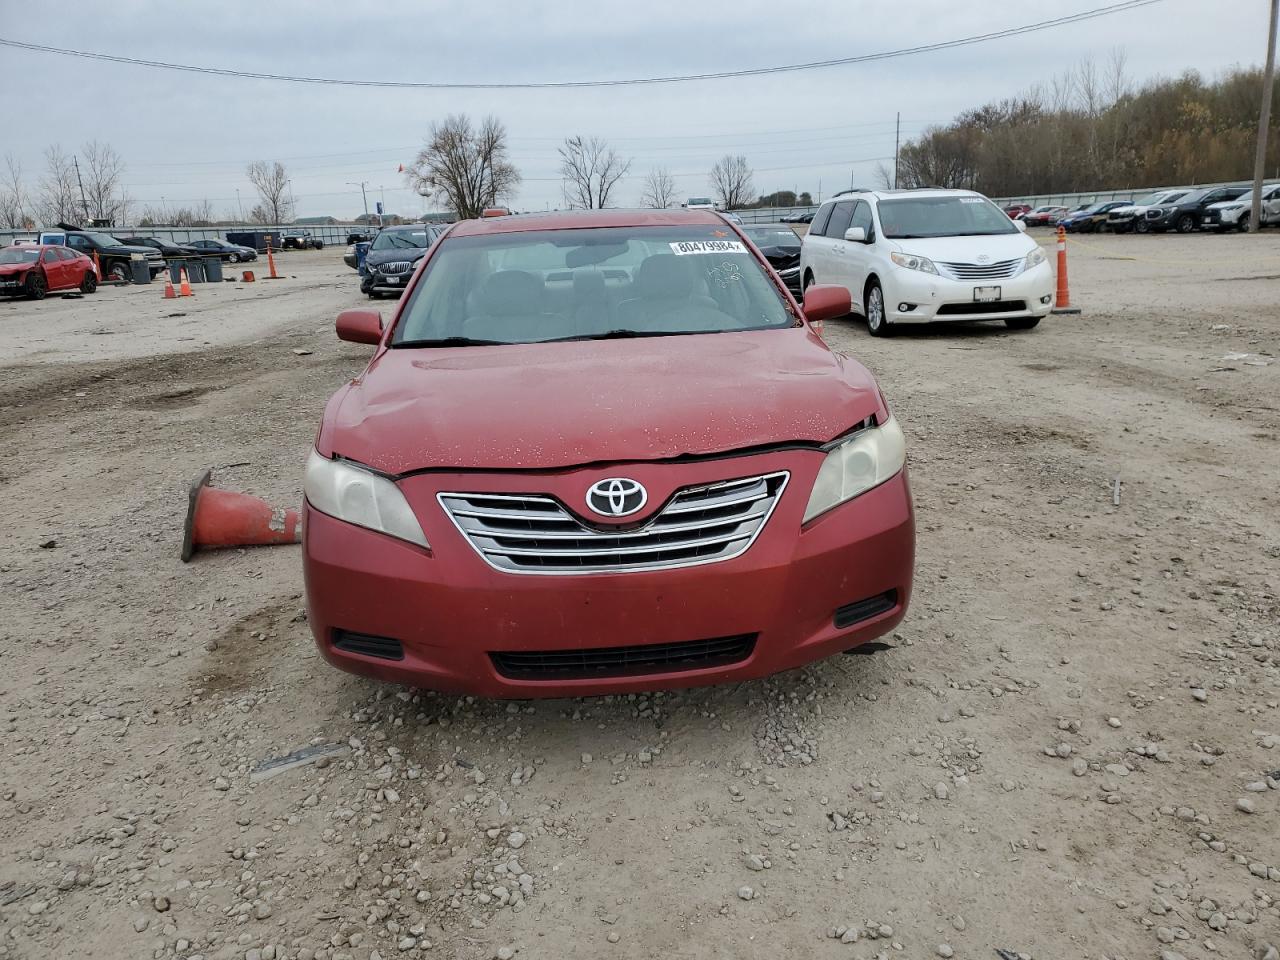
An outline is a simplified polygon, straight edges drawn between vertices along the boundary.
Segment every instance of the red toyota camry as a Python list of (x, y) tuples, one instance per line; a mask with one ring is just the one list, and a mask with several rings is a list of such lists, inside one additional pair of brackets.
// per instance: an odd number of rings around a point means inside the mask
[(914, 525), (902, 433), (868, 370), (828, 349), (812, 324), (850, 311), (844, 287), (809, 287), (803, 311), (760, 253), (735, 227), (710, 211), (606, 211), (501, 217), (458, 223), (423, 258), (389, 324), (371, 310), (346, 310), (336, 322), (340, 338), (376, 345), (369, 367), (330, 399), (306, 470), (304, 556), (309, 619), (322, 656), (343, 670), (447, 692), (518, 698), (593, 694), (727, 682), (759, 677), (857, 647), (890, 631), (905, 615), (912, 584)]

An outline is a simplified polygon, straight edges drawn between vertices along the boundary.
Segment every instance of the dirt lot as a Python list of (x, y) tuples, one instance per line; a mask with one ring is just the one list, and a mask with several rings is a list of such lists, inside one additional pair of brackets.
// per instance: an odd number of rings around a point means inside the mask
[[(302, 463), (325, 399), (367, 356), (330, 333), (337, 310), (363, 302), (336, 250), (285, 258), (286, 281), (199, 289), (195, 300), (161, 301), (159, 287), (114, 290), (82, 300), (0, 304), (0, 484), (5, 529), (0, 544), (0, 958), (324, 958), (461, 957), (985, 958), (1023, 954), (1038, 959), (1263, 957), (1280, 939), (1280, 362), (1280, 233), (1259, 236), (1103, 237), (1072, 246), (1073, 295), (1086, 311), (1017, 335), (998, 327), (951, 327), (879, 342), (851, 323), (827, 324), (829, 342), (872, 367), (907, 429), (919, 524), (917, 595), (890, 653), (833, 660), (767, 681), (677, 694), (530, 703), (475, 702), (380, 685), (333, 671), (316, 657), (304, 618), (297, 547), (228, 551), (177, 561), (187, 483), (210, 464), (221, 484), (296, 504)], [(258, 761), (328, 742), (347, 747), (331, 761), (252, 781)]]

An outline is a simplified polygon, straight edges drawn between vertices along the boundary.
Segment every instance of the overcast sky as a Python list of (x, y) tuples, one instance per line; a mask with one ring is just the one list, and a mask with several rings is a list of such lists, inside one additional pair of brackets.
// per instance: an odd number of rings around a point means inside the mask
[[(246, 211), (256, 200), (243, 169), (253, 159), (285, 162), (300, 215), (354, 216), (362, 210), (359, 180), (368, 183), (370, 208), (384, 193), (388, 212), (419, 214), (432, 206), (409, 190), (396, 165), (412, 161), (430, 123), (452, 112), (493, 113), (506, 124), (524, 181), (514, 206), (525, 211), (562, 205), (555, 147), (567, 134), (599, 135), (634, 160), (617, 203), (638, 204), (644, 175), (659, 164), (676, 174), (680, 197), (708, 194), (707, 170), (725, 152), (743, 153), (754, 167), (757, 193), (787, 188), (823, 192), (872, 181), (877, 159), (893, 157), (895, 112), (901, 111), (904, 140), (964, 109), (1021, 91), (1089, 56), (1103, 61), (1114, 47), (1124, 47), (1134, 80), (1196, 69), (1207, 75), (1263, 59), (1266, 30), (1266, 0), (1165, 0), (1152, 6), (1021, 37), (875, 63), (761, 77), (636, 87), (510, 91), (432, 91), (315, 86), (181, 73), (0, 48), (7, 116), (0, 152), (15, 152), (34, 188), (47, 144), (58, 143), (71, 153), (93, 138), (112, 143), (127, 162), (126, 182), (136, 205), (188, 205), (208, 197), (219, 214), (235, 212), (238, 188)], [(272, 73), (410, 81), (558, 81), (709, 72), (857, 55), (960, 38), (1104, 6), (1112, 0), (1060, 0), (1054, 4), (958, 3), (952, 0), (737, 0), (731, 3), (487, 0), (423, 2), (252, 2), (151, 3), (117, 0), (92, 15), (69, 16), (67, 6), (0, 0), (0, 37), (134, 57)]]

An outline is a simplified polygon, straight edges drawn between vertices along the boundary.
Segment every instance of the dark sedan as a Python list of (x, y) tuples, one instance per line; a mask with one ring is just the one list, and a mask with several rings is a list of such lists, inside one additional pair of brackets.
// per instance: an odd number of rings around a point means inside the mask
[(1069, 214), (1058, 221), (1058, 225), (1062, 226), (1069, 232), (1080, 232), (1091, 233), (1096, 232), (1106, 227), (1109, 214), (1111, 210), (1133, 205), (1132, 199), (1122, 199), (1095, 203), (1075, 212)]
[(210, 256), (219, 256), (222, 260), (234, 263), (253, 261), (257, 259), (257, 251), (250, 247), (228, 243), (224, 240), (209, 238), (191, 241), (189, 245), (197, 250), (201, 255)]
[(801, 239), (793, 230), (786, 226), (774, 225), (744, 225), (740, 228), (758, 248), (791, 291), (796, 294), (801, 294), (800, 279), (800, 267)]

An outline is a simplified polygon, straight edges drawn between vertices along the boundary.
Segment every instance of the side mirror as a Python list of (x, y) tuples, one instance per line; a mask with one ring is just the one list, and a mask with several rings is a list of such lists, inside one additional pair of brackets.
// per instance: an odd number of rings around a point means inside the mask
[(1017, 219), (1013, 221), (1017, 230), (1022, 233), (1025, 233), (1027, 229), (1027, 226), (1024, 220)]
[(811, 285), (804, 293), (803, 309), (806, 319), (811, 323), (819, 323), (827, 319), (832, 319), (850, 314), (852, 307), (850, 292), (846, 287), (839, 285)]
[(867, 237), (865, 228), (861, 227), (852, 227), (845, 230), (844, 239), (847, 241), (862, 243), (866, 243)]
[(382, 339), (382, 318), (379, 312), (366, 309), (348, 309), (339, 314), (336, 323), (336, 331), (339, 339), (350, 342), (377, 345)]

